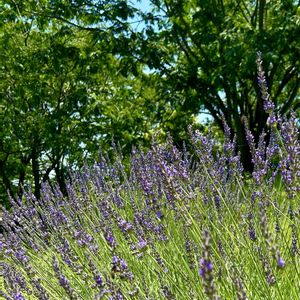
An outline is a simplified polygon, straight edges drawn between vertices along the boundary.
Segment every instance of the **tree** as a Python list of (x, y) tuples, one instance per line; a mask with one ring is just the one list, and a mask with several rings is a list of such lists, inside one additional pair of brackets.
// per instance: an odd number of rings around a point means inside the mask
[[(6, 0), (0, 2), (0, 114), (0, 194), (22, 195), (22, 186), (29, 184), (33, 186), (35, 196), (39, 199), (42, 183), (55, 177), (64, 193), (66, 168), (80, 168), (85, 162), (95, 160), (99, 148), (109, 151), (112, 138), (119, 142), (126, 153), (130, 152), (132, 145), (137, 143), (148, 144), (154, 131), (161, 128), (163, 135), (169, 130), (177, 143), (185, 138), (184, 131), (202, 109), (207, 110), (222, 129), (222, 114), (237, 136), (238, 145), (245, 168), (251, 169), (250, 155), (245, 137), (242, 116), (246, 116), (256, 141), (266, 122), (267, 116), (263, 109), (263, 102), (257, 79), (255, 60), (257, 51), (262, 51), (269, 91), (279, 113), (284, 114), (291, 109), (297, 110), (300, 106), (299, 93), (299, 45), (297, 41), (300, 26), (299, 3), (289, 0), (284, 1), (190, 0), (152, 0), (154, 11), (143, 13), (127, 1), (113, 0), (102, 1), (84, 0), (64, 1), (40, 0), (36, 1)], [(132, 26), (138, 22), (144, 22), (141, 30)]]
[(283, 115), (292, 109), (296, 110), (300, 107), (299, 88), (300, 81), (299, 66), (300, 48), (298, 43), (300, 32), (300, 17), (299, 2), (290, 0), (279, 1), (251, 0), (247, 1), (211, 0), (204, 1), (196, 0), (187, 1), (181, 0), (153, 0), (154, 11), (150, 14), (144, 16), (148, 23), (145, 33), (148, 37), (144, 41), (141, 56), (144, 62), (162, 76), (162, 94), (171, 100), (172, 106), (183, 115), (197, 114), (203, 109), (207, 110), (213, 117), (215, 122), (222, 128), (222, 115), (224, 115), (229, 126), (234, 129), (245, 170), (251, 170), (251, 158), (247, 144), (242, 116), (246, 116), (256, 141), (259, 135), (266, 125), (267, 115), (264, 111), (263, 102), (257, 80), (256, 59), (257, 51), (261, 51), (263, 55), (263, 64), (270, 94), (278, 112)]
[(30, 184), (38, 200), (40, 196), (42, 183), (55, 177), (63, 193), (66, 193), (65, 183), (66, 169), (79, 168), (86, 162), (96, 159), (99, 148), (109, 151), (112, 138), (119, 140), (125, 151), (129, 152), (133, 143), (149, 143), (152, 130), (157, 122), (155, 114), (159, 101), (155, 93), (155, 83), (147, 74), (143, 74), (141, 65), (133, 62), (130, 54), (133, 40), (126, 19), (132, 14), (132, 10), (125, 2), (115, 1), (108, 1), (104, 4), (99, 4), (93, 1), (2, 1), (0, 5), (0, 63), (1, 67), (0, 82), (0, 189), (2, 204), (7, 190), (14, 197), (22, 197), (22, 187)]

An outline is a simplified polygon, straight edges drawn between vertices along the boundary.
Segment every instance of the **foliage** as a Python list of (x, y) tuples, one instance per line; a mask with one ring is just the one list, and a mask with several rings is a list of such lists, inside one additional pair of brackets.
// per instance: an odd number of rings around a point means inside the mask
[(171, 100), (171, 105), (182, 115), (196, 114), (203, 109), (210, 112), (218, 126), (224, 130), (222, 123), (222, 115), (224, 115), (228, 124), (236, 132), (239, 149), (245, 168), (251, 170), (251, 163), (244, 130), (244, 125), (241, 117), (246, 116), (257, 143), (259, 135), (265, 127), (267, 115), (264, 111), (260, 89), (257, 82), (256, 69), (254, 63), (258, 50), (263, 53), (263, 66), (266, 73), (269, 91), (278, 112), (283, 115), (292, 109), (296, 111), (300, 106), (299, 91), (300, 78), (299, 73), (299, 46), (298, 39), (300, 26), (299, 1), (233, 1), (229, 0), (215, 1), (152, 0), (153, 10), (152, 18), (144, 17), (149, 21), (145, 31), (146, 39), (141, 53), (143, 60), (150, 68), (154, 69), (162, 76), (163, 80), (161, 93)]
[(263, 108), (264, 103), (256, 76), (255, 62), (257, 50), (262, 51), (270, 95), (275, 105), (275, 110), (283, 115), (293, 109), (299, 108), (299, 47), (297, 40), (299, 33), (299, 5), (294, 1), (187, 1), (178, 0), (152, 1), (154, 11), (142, 13), (132, 2), (115, 0), (103, 1), (82, 0), (66, 1), (41, 0), (37, 1), (6, 0), (0, 2), (0, 61), (1, 65), (0, 84), (0, 197), (3, 204), (7, 190), (12, 197), (22, 196), (22, 187), (31, 185), (36, 198), (40, 197), (41, 184), (55, 178), (66, 195), (66, 169), (77, 169), (97, 158), (99, 148), (111, 152), (112, 139), (118, 141), (124, 153), (128, 154), (134, 144), (148, 146), (155, 132), (164, 139), (170, 131), (176, 145), (182, 148), (187, 126), (194, 123), (199, 112), (204, 109), (212, 115), (216, 124), (224, 131), (222, 115), (237, 136), (237, 143), (245, 170), (251, 170), (250, 151), (246, 138), (242, 116), (246, 116), (256, 144), (268, 117)]
[[(36, 198), (40, 197), (41, 184), (55, 177), (63, 193), (66, 193), (65, 180), (66, 168), (73, 169), (80, 168), (85, 162), (94, 161), (100, 148), (106, 151), (110, 150), (113, 137), (121, 144), (125, 153), (130, 151), (133, 144), (149, 144), (152, 131), (158, 123), (157, 109), (162, 105), (156, 94), (156, 82), (142, 71), (142, 66), (130, 62), (131, 49), (128, 24), (124, 20), (132, 14), (131, 10), (125, 12), (118, 1), (113, 2), (105, 9), (91, 2), (80, 1), (67, 4), (63, 1), (6, 1), (1, 3), (3, 13), (0, 18), (1, 61), (0, 106), (1, 117), (0, 124), (0, 191), (2, 204), (8, 190), (12, 197), (22, 196), (22, 187), (32, 185)], [(86, 28), (86, 23), (97, 27)], [(100, 19), (99, 13), (103, 9), (103, 15)]]

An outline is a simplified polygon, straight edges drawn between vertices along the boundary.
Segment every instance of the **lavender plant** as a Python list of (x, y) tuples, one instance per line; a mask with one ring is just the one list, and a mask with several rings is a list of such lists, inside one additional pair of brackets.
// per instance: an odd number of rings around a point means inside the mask
[(206, 136), (190, 128), (191, 151), (179, 151), (170, 138), (161, 146), (154, 141), (148, 152), (137, 149), (132, 152), (129, 175), (125, 170), (121, 154), (117, 155), (114, 163), (100, 153), (98, 162), (93, 166), (85, 167), (79, 172), (73, 172), (67, 185), (68, 197), (64, 197), (55, 184), (43, 186), (41, 199), (37, 200), (30, 190), (24, 191), (24, 198), (13, 201), (11, 211), (4, 210), (2, 225), (4, 230), (0, 237), (0, 299), (298, 299), (300, 284), (300, 254), (298, 248), (300, 222), (299, 217), (300, 184), (299, 175), (300, 148), (295, 117), (283, 121), (276, 115), (267, 89), (260, 58), (258, 62), (259, 81), (269, 117), (270, 140), (267, 144), (263, 132), (257, 146), (246, 125), (246, 131), (251, 150), (254, 167), (253, 175), (246, 183), (234, 140), (230, 139), (230, 130), (224, 122), (225, 138), (222, 147), (215, 147), (217, 142), (211, 135)]

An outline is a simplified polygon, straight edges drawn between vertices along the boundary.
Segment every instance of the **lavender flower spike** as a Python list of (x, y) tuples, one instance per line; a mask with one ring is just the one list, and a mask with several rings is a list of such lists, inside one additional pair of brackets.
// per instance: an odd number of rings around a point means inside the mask
[(202, 257), (199, 262), (200, 267), (199, 269), (199, 273), (203, 280), (203, 285), (205, 294), (206, 294), (209, 299), (214, 300), (219, 299), (219, 298), (216, 294), (216, 289), (214, 284), (212, 270), (213, 272), (213, 265), (211, 260), (211, 256), (210, 235), (208, 230), (204, 230), (203, 235)]
[(272, 114), (274, 110), (275, 106), (273, 102), (272, 102), (270, 98), (270, 94), (268, 92), (267, 82), (265, 77), (265, 73), (264, 73), (262, 64), (263, 64), (262, 58), (262, 54), (261, 52), (257, 52), (257, 57), (256, 64), (257, 62), (258, 79), (258, 83), (261, 91), (262, 97), (262, 98), (264, 101), (264, 109), (266, 112), (267, 113)]

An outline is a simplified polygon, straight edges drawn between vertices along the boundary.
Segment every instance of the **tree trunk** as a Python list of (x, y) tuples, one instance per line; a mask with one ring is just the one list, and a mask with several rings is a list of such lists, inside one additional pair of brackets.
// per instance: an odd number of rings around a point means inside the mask
[(35, 137), (34, 140), (32, 147), (32, 172), (34, 179), (34, 194), (37, 200), (39, 200), (41, 195), (40, 178), (40, 172), (39, 168), (38, 155), (39, 151), (38, 150), (39, 144), (37, 139)]
[(55, 168), (56, 180), (59, 186), (60, 190), (64, 196), (67, 196), (67, 191), (65, 179), (65, 175), (63, 171), (60, 167), (60, 166), (59, 162)]
[(240, 154), (241, 160), (242, 166), (243, 164), (244, 171), (252, 173), (253, 169), (253, 166), (251, 154), (249, 145), (247, 140), (243, 121), (240, 119), (236, 126), (237, 145), (237, 149)]

